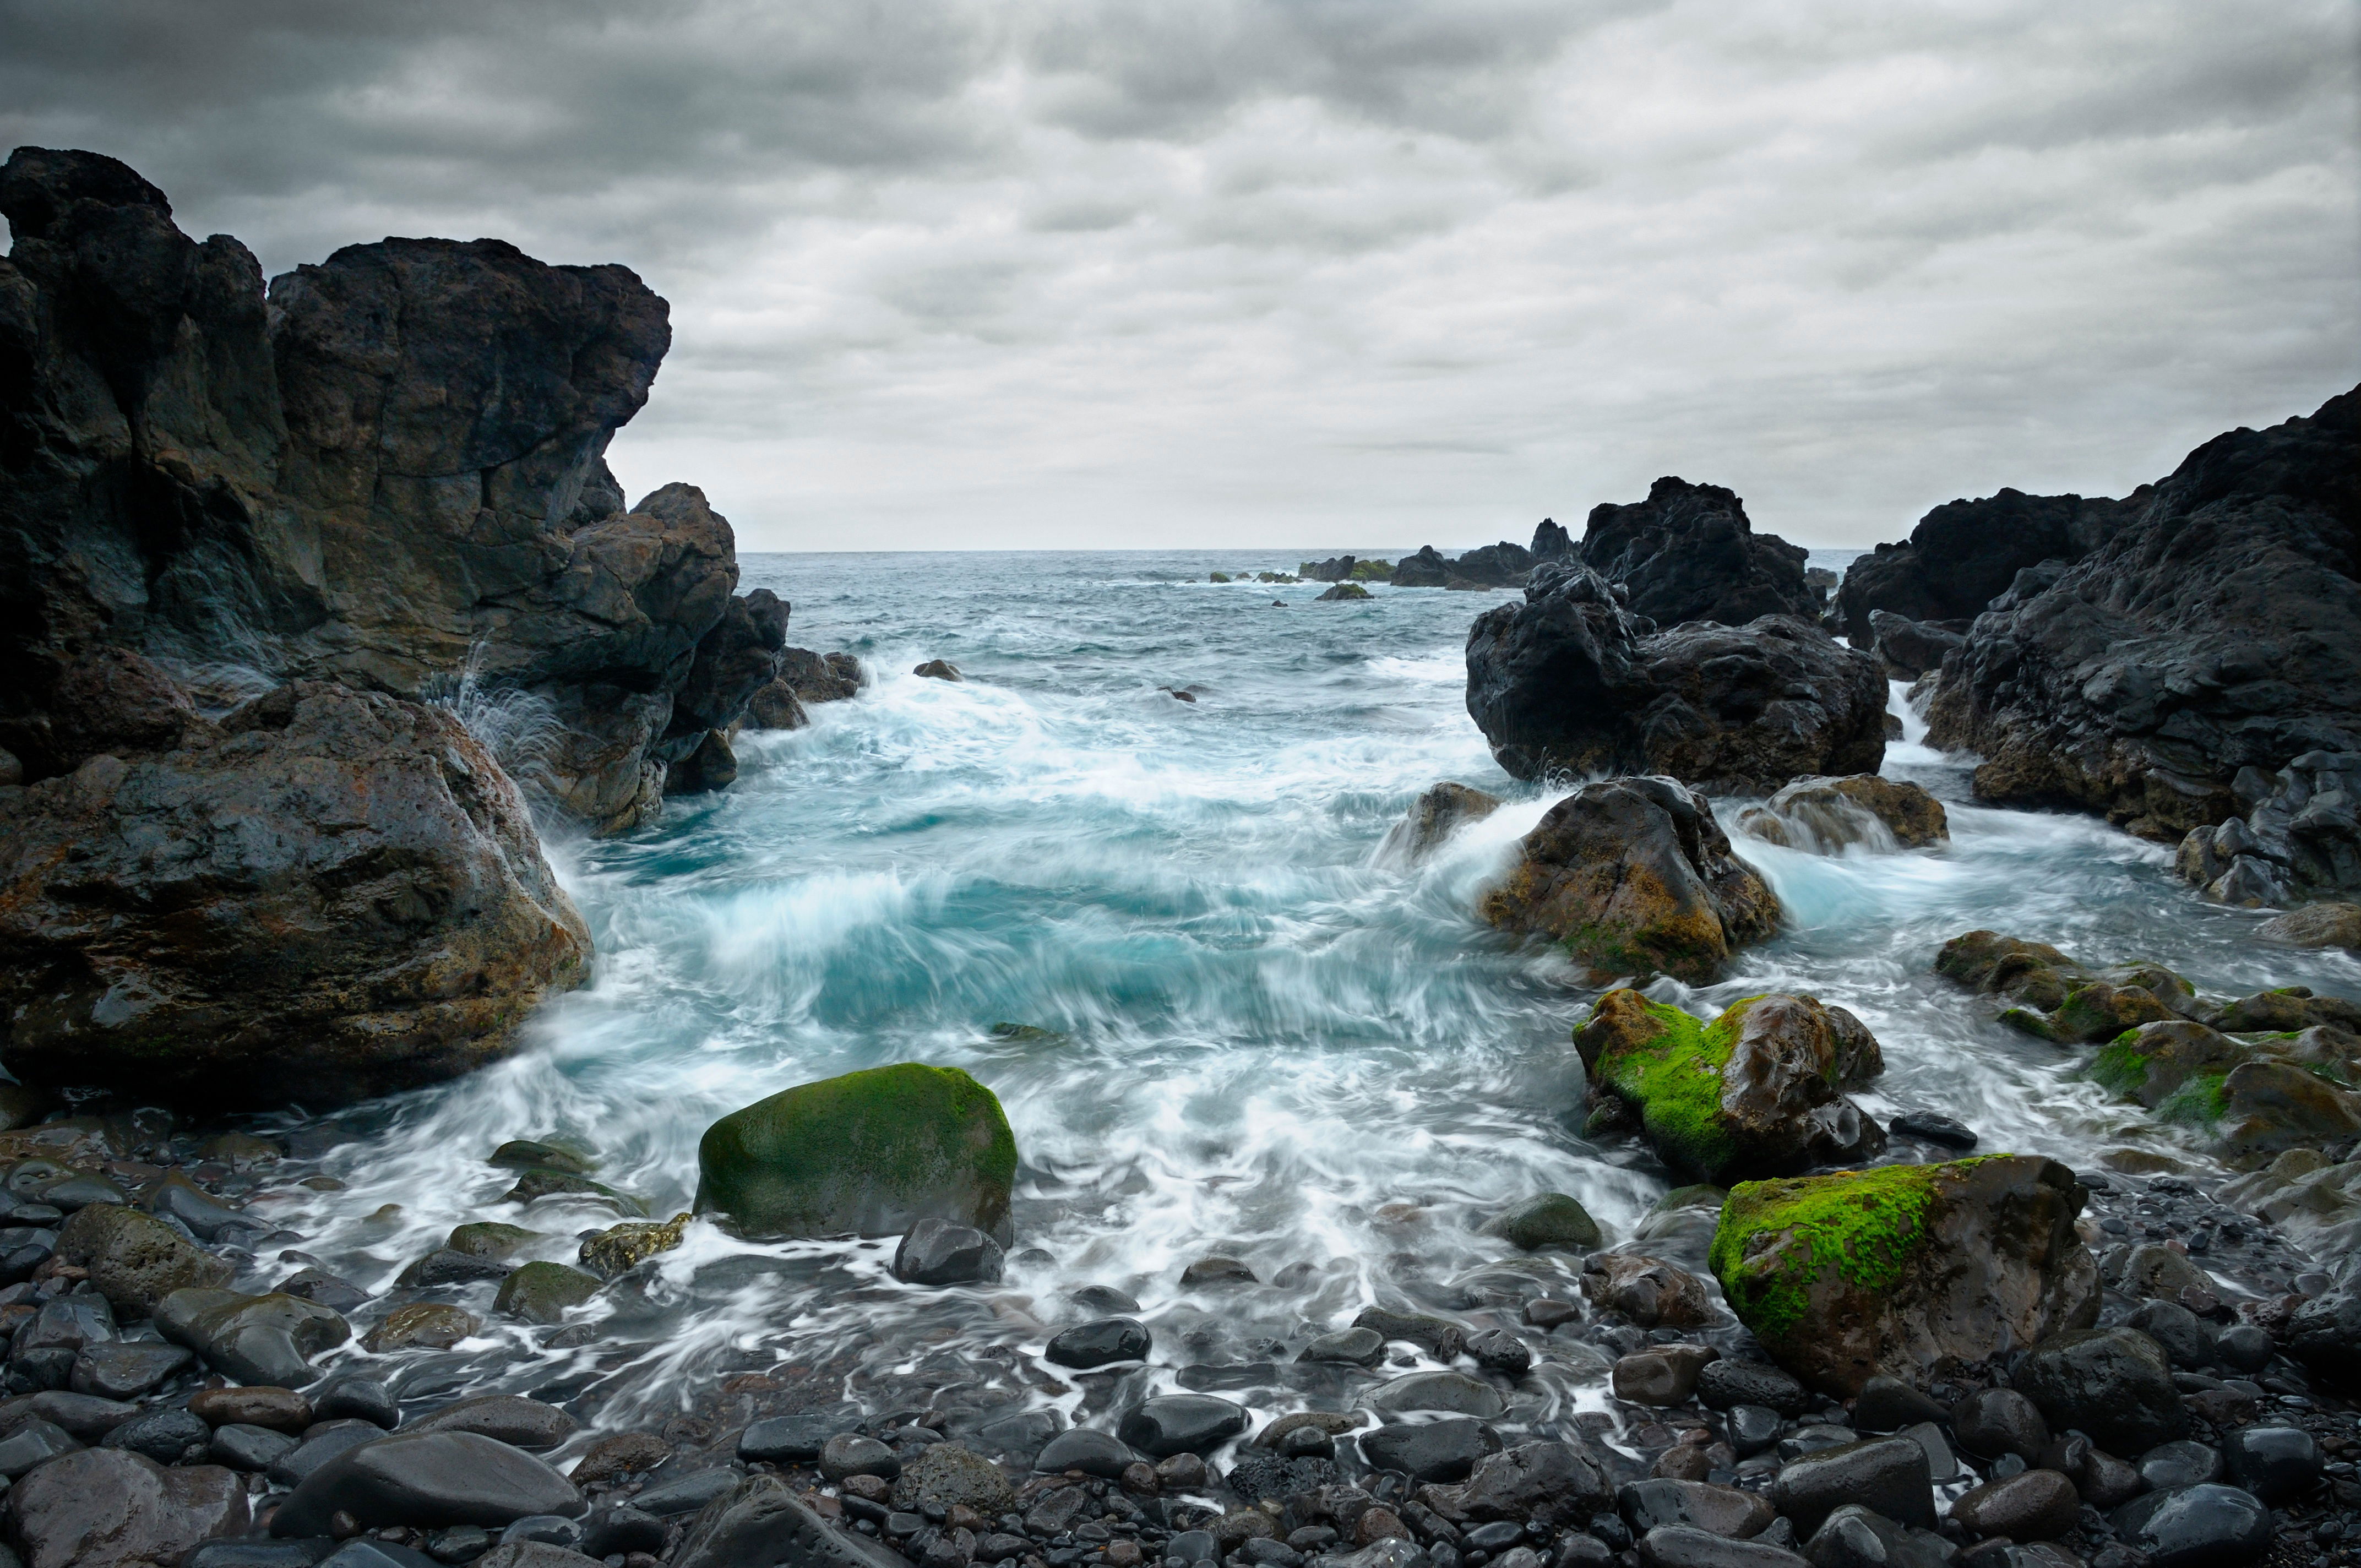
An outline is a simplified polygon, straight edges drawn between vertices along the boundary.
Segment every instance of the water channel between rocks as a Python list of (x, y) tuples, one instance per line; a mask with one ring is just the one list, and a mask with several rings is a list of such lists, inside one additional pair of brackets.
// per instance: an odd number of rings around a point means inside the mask
[[(735, 1377), (862, 1406), (1058, 1407), (1071, 1419), (1174, 1387), (1224, 1393), (1258, 1411), (1343, 1407), (1385, 1370), (1297, 1366), (1296, 1351), (1373, 1303), (1508, 1322), (1529, 1295), (1573, 1296), (1576, 1258), (1526, 1257), (1473, 1229), (1488, 1212), (1535, 1190), (1574, 1193), (1618, 1242), (1703, 1269), (1697, 1218), (1646, 1220), (1672, 1181), (1644, 1149), (1581, 1136), (1582, 1074), (1567, 1036), (1595, 992), (1550, 949), (1498, 938), (1472, 917), (1474, 897), (1555, 797), (1502, 774), (1463, 707), (1466, 624), (1499, 595), (1378, 587), (1368, 603), (1313, 604), (1317, 587), (1208, 584), (1209, 571), (1294, 567), (1290, 553), (748, 556), (743, 583), (794, 601), (793, 643), (857, 652), (873, 676), (858, 699), (813, 707), (808, 729), (741, 737), (741, 777), (728, 793), (670, 803), (662, 824), (623, 839), (549, 847), (598, 940), (595, 983), (547, 1009), (518, 1058), (457, 1082), (318, 1119), (263, 1124), (340, 1190), (272, 1186), (262, 1210), (332, 1269), (375, 1291), (464, 1221), (503, 1219), (544, 1234), (523, 1255), (572, 1261), (579, 1234), (616, 1218), (591, 1202), (500, 1203), (514, 1177), (482, 1157), (511, 1137), (570, 1139), (598, 1151), (600, 1178), (664, 1217), (690, 1206), (698, 1135), (718, 1115), (797, 1082), (903, 1059), (962, 1066), (1002, 1098), (1023, 1155), (1006, 1282), (983, 1291), (906, 1288), (888, 1274), (892, 1242), (747, 1245), (702, 1223), (642, 1280), (590, 1308), (597, 1331), (531, 1329), (491, 1315), (489, 1283), (459, 1293), (492, 1326), (452, 1350), (368, 1357), (407, 1399), (502, 1388), (566, 1401), (600, 1427), (640, 1425), (690, 1408)], [(1928, 969), (1942, 940), (1976, 926), (2050, 942), (2092, 963), (2153, 958), (2222, 993), (2290, 983), (2361, 997), (2361, 963), (2256, 944), (2257, 915), (2206, 905), (2170, 876), (2169, 852), (2092, 820), (1968, 805), (1966, 763), (1926, 750), (1915, 718), (1884, 764), (1949, 804), (1951, 844), (1935, 851), (1824, 858), (1738, 839), (1785, 905), (1786, 930), (1702, 991), (1661, 981), (1653, 993), (1705, 1014), (1763, 990), (1801, 991), (1852, 1009), (1881, 1040), (1888, 1071), (1860, 1101), (1881, 1118), (1920, 1108), (1968, 1122), (1992, 1149), (2048, 1154), (2091, 1170), (2128, 1146), (2207, 1168), (2194, 1143), (2073, 1076), (2082, 1054), (2010, 1033)], [(1039, 1360), (1049, 1332), (1091, 1314), (1066, 1298), (1089, 1284), (1137, 1297), (1157, 1345), (1144, 1369), (1077, 1378)], [(1415, 869), (1386, 861), (1378, 846), (1418, 792), (1444, 778), (1502, 794), (1510, 804)], [(1556, 1420), (1605, 1406), (1609, 1349), (1553, 1336), (1510, 1418)], [(1245, 1260), (1261, 1284), (1189, 1291), (1181, 1268), (1214, 1253)], [(907, 674), (938, 656), (968, 673), (959, 685)], [(1944, 1156), (1897, 1139), (1901, 1158)], [(292, 1267), (266, 1257), (253, 1284)]]

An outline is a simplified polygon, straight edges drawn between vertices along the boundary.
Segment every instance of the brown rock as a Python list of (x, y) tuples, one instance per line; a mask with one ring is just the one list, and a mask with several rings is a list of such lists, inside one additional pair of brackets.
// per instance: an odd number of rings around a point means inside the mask
[(122, 1204), (90, 1204), (70, 1216), (59, 1232), (56, 1258), (82, 1268), (115, 1310), (126, 1319), (148, 1316), (166, 1297), (183, 1288), (214, 1288), (226, 1285), (235, 1272), (232, 1264), (196, 1246), (161, 1221)]
[(1631, 1403), (1660, 1407), (1676, 1406), (1688, 1400), (1695, 1391), (1699, 1372), (1719, 1354), (1710, 1346), (1672, 1343), (1621, 1356), (1612, 1367), (1611, 1385), (1615, 1397)]
[(1520, 861), (1500, 885), (1483, 895), (1477, 910), (1488, 922), (1509, 931), (1539, 931), (1560, 942), (1597, 979), (1662, 972), (1701, 984), (1718, 977), (1734, 948), (1776, 934), (1779, 908), (1767, 885), (1730, 852), (1730, 844), (1703, 799), (1666, 778), (1611, 779), (1586, 786), (1554, 807), (1521, 842)]
[(479, 1332), (481, 1321), (456, 1305), (421, 1300), (396, 1309), (364, 1336), (364, 1347), (375, 1354), (412, 1347), (447, 1349)]
[(2057, 1540), (2073, 1531), (2079, 1520), (2080, 1497), (2070, 1479), (2055, 1470), (2037, 1469), (1975, 1487), (1959, 1497), (1951, 1507), (1951, 1517), (1975, 1537), (1997, 1536), (2025, 1541)]
[(190, 1398), (188, 1409), (210, 1425), (246, 1424), (297, 1434), (313, 1423), (313, 1407), (304, 1396), (288, 1388), (259, 1386), (202, 1389)]
[(176, 1568), (202, 1541), (243, 1534), (250, 1522), (244, 1478), (223, 1467), (207, 1465), (167, 1469), (144, 1456), (121, 1449), (91, 1449), (53, 1459), (26, 1475), (9, 1494), (16, 1539), (28, 1568)]
[(544, 863), (522, 797), (488, 753), (449, 713), (325, 684), (298, 683), (230, 714), (218, 742), (124, 762), (104, 758), (27, 789), (10, 819), (7, 857), (0, 861), (0, 1003), (13, 1014), (9, 1068), (28, 1081), (60, 1084), (135, 1078), (148, 1095), (208, 1103), (340, 1102), (458, 1074), (506, 1053), (523, 1017), (546, 995), (578, 982), (589, 949), (586, 927)]
[(2256, 930), (2258, 937), (2295, 947), (2312, 948), (2339, 947), (2361, 953), (2361, 903), (2326, 902), (2310, 905), (2268, 920)]
[(1501, 805), (1498, 797), (1464, 784), (1447, 781), (1434, 784), (1420, 795), (1404, 817), (1389, 832), (1380, 849), (1380, 854), (1411, 865), (1422, 861), (1462, 826), (1486, 818)]
[(1411, 1531), (1391, 1508), (1380, 1505), (1366, 1508), (1354, 1522), (1352, 1538), (1356, 1546), (1367, 1547), (1383, 1540), (1412, 1541)]
[(672, 1458), (673, 1445), (652, 1434), (642, 1432), (619, 1432), (607, 1435), (593, 1442), (567, 1475), (576, 1486), (588, 1487), (654, 1469)]
[(1740, 831), (1766, 841), (1822, 853), (1837, 853), (1848, 845), (1860, 844), (1874, 849), (1916, 849), (1949, 841), (1947, 816), (1941, 803), (1918, 785), (1868, 773), (1838, 778), (1805, 778), (1780, 788), (1763, 807), (1749, 808), (1739, 819)]
[(1635, 1253), (1593, 1253), (1585, 1257), (1579, 1282), (1584, 1297), (1600, 1310), (1620, 1313), (1641, 1328), (1703, 1328), (1711, 1319), (1707, 1290), (1699, 1278), (1668, 1263)]

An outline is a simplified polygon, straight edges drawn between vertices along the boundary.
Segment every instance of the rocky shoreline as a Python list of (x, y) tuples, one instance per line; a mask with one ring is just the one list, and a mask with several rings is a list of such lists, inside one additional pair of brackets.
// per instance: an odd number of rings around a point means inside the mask
[[(2226, 1180), (2131, 1153), (2106, 1171), (1998, 1149), (1948, 1115), (1864, 1110), (1885, 1058), (1860, 1016), (1780, 991), (1695, 1014), (1677, 1003), (1787, 917), (1744, 842), (1833, 856), (1929, 852), (1949, 832), (1939, 801), (1883, 777), (1889, 678), (1917, 678), (1938, 740), (1983, 751), (1980, 799), (2072, 805), (2181, 847), (2182, 874), (2221, 902), (2293, 904), (2279, 940), (2353, 944), (2361, 757), (2356, 395), (2268, 432), (2231, 432), (2125, 501), (2004, 495), (1941, 509), (1840, 585), (1819, 581), (1725, 488), (1672, 478), (1523, 546), (1303, 565), (1338, 601), (1392, 587), (1521, 589), (1469, 630), (1466, 709), (1512, 776), (1572, 782), (1469, 916), (1554, 951), (1584, 981), (1559, 1055), (1580, 1070), (1582, 1135), (1677, 1184), (1624, 1236), (1553, 1190), (1471, 1216), (1406, 1201), (1376, 1217), (1403, 1241), (1381, 1301), (1348, 1297), (1318, 1258), (1194, 1257), (1138, 1299), (1109, 1280), (1043, 1298), (1019, 1287), (1047, 1258), (1018, 1224), (1021, 1150), (992, 1090), (960, 1069), (908, 1062), (793, 1086), (710, 1125), (691, 1205), (667, 1218), (535, 1125), (478, 1155), (511, 1188), (431, 1247), (356, 1282), (278, 1221), (336, 1188), (331, 1133), (266, 1136), (224, 1113), (341, 1105), (478, 1069), (593, 963), (589, 929), (551, 872), (536, 829), (614, 835), (736, 777), (732, 737), (861, 690), (858, 661), (787, 646), (788, 603), (740, 584), (730, 524), (686, 484), (626, 504), (602, 454), (648, 397), (669, 335), (664, 302), (623, 268), (549, 268), (497, 241), (385, 240), (269, 282), (235, 239), (181, 236), (163, 194), (112, 159), (25, 148), (0, 172), (15, 247), (0, 271), (11, 442), (0, 450), (1, 966), (1, 1227), (0, 1529), (25, 1568), (2075, 1568), (2361, 1562), (2360, 1003), (2284, 987), (2216, 997), (2158, 962), (2103, 967), (1995, 931), (1965, 931), (1927, 960), (1979, 1014), (2056, 1047), (2124, 1105), (2196, 1132)], [(890, 1326), (826, 1339), (778, 1320), (729, 1344), (719, 1375), (620, 1390), (699, 1299), (740, 1299), (797, 1269), (815, 1296), (911, 1307)], [(1413, 807), (1386, 853), (1415, 862), (1500, 803), (1446, 783)], [(1495, 1255), (1447, 1281), (1423, 1276), (1417, 1239), (1460, 1223)]]

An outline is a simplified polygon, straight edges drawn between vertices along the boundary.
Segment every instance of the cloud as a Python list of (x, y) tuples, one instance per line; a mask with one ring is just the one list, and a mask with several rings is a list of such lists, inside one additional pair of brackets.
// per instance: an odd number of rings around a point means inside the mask
[(1963, 0), (1938, 7), (1813, 0), (1737, 9), (1697, 0), (412, 0), (401, 6), (297, 0), (0, 0), (0, 130), (14, 142), (93, 147), (126, 159), (171, 194), (184, 228), (237, 233), (274, 272), (388, 233), (503, 236), (554, 261), (623, 260), (674, 302), (675, 347), (648, 409), (614, 445), (629, 489), (685, 477), (705, 486), (752, 548), (1477, 543), (1642, 493), (1664, 472), (1732, 485), (1763, 527), (1828, 545), (1899, 537), (1928, 504), (2003, 486), (2120, 493), (2221, 429), (2302, 412), (2361, 377), (2361, 17), (2341, 0), (2061, 7), (2037, 0)]

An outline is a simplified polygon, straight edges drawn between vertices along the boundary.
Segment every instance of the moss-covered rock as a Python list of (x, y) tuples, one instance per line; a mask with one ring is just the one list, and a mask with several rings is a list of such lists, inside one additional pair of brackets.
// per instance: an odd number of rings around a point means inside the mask
[(2257, 928), (2257, 935), (2264, 939), (2308, 948), (2340, 947), (2361, 954), (2361, 903), (2328, 902), (2311, 905), (2272, 918)]
[(122, 1320), (148, 1316), (169, 1294), (188, 1288), (217, 1288), (227, 1285), (235, 1273), (234, 1265), (200, 1248), (159, 1219), (119, 1203), (91, 1203), (68, 1218), (58, 1234), (55, 1255), (63, 1262), (88, 1269), (91, 1281)]
[(2179, 1015), (2148, 989), (2134, 984), (2116, 985), (2101, 980), (2072, 989), (2049, 1020), (2056, 1038), (2080, 1043), (2112, 1039), (2125, 1031), (2144, 1024), (2169, 1021)]
[(2149, 1023), (2202, 1014), (2193, 985), (2163, 965), (2140, 960), (2093, 970), (2049, 946), (1977, 929), (1948, 941), (1938, 955), (1935, 970), (1970, 988), (2012, 1003), (1999, 1011), (1998, 1021), (2025, 1034), (2063, 1044), (2113, 1040), (2125, 1030)]
[(1356, 563), (1351, 570), (1350, 580), (1354, 582), (1390, 581), (1394, 573), (1394, 564), (1381, 560), (1362, 560)]
[(2361, 1033), (2361, 1003), (2341, 997), (2315, 996), (2307, 987), (2294, 986), (2257, 992), (2201, 1014), (2206, 1022), (2226, 1033), (2296, 1033), (2315, 1025), (2337, 1028), (2349, 1033)]
[(1558, 941), (1594, 981), (1665, 973), (1695, 984), (1717, 980), (1736, 948), (1776, 934), (1780, 907), (1767, 885), (1734, 854), (1704, 798), (1667, 778), (1633, 777), (1595, 782), (1557, 804), (1521, 842), (1519, 862), (1479, 901), (1478, 915), (1502, 930), (1541, 932)]
[(584, 1268), (604, 1278), (613, 1278), (650, 1257), (680, 1246), (690, 1214), (681, 1212), (664, 1223), (645, 1223), (618, 1224), (584, 1240), (577, 1255)]
[(2039, 1157), (2001, 1155), (1932, 1166), (1907, 1166), (1739, 1185), (1724, 1206), (1708, 1256), (1731, 1308), (1784, 1368), (1827, 1392), (1850, 1397), (1871, 1376), (1884, 1373), (1922, 1386), (1953, 1365), (1973, 1362), (2094, 1321), (2099, 1302), (2097, 1266), (2073, 1227), (2083, 1196), (2068, 1168)]
[(487, 1161), (495, 1167), (521, 1170), (543, 1168), (587, 1176), (598, 1170), (598, 1160), (586, 1151), (569, 1144), (520, 1139), (506, 1142), (495, 1149)]
[(1637, 1113), (1645, 1135), (1669, 1167), (1701, 1181), (1719, 1184), (1736, 1177), (1783, 1174), (1813, 1163), (1867, 1158), (1883, 1148), (1883, 1132), (1840, 1092), (1882, 1072), (1882, 1052), (1871, 1033), (1850, 1013), (1805, 997), (1773, 994), (1741, 1000), (1710, 1024), (1622, 987), (1604, 996), (1574, 1036), (1596, 1096), (1610, 1096)]
[(1946, 941), (1935, 960), (1936, 971), (1976, 992), (2010, 998), (2046, 1012), (2063, 1003), (2071, 983), (2085, 978), (2082, 968), (2052, 946), (2006, 937), (1987, 929), (1977, 929)]
[(1356, 582), (1341, 582), (1317, 596), (1315, 602), (1330, 602), (1370, 599), (1373, 596)]
[(566, 1310), (588, 1300), (601, 1288), (598, 1277), (555, 1262), (536, 1261), (525, 1264), (503, 1279), (494, 1301), (497, 1311), (537, 1325), (559, 1322)]
[(2318, 1072), (2287, 1060), (2268, 1057), (2238, 1065), (2224, 1076), (2214, 1091), (2213, 1123), (2219, 1128), (2215, 1153), (2233, 1165), (2248, 1168), (2267, 1165), (2282, 1151), (2336, 1145), (2361, 1134), (2361, 1097), (2338, 1086)]
[(982, 1230), (1005, 1245), (1014, 1240), (1008, 1208), (1018, 1154), (1005, 1113), (992, 1092), (961, 1069), (906, 1063), (857, 1072), (787, 1090), (715, 1122), (701, 1139), (696, 1212), (726, 1213), (749, 1234), (771, 1235), (900, 1234), (922, 1218), (933, 1217)]
[(2211, 1074), (2214, 1080), (2252, 1056), (2253, 1048), (2199, 1023), (2178, 1020), (2148, 1024), (2126, 1030), (2101, 1048), (2086, 1070), (2087, 1076), (2114, 1092), (2153, 1110), (2166, 1103), (2192, 1079)]

